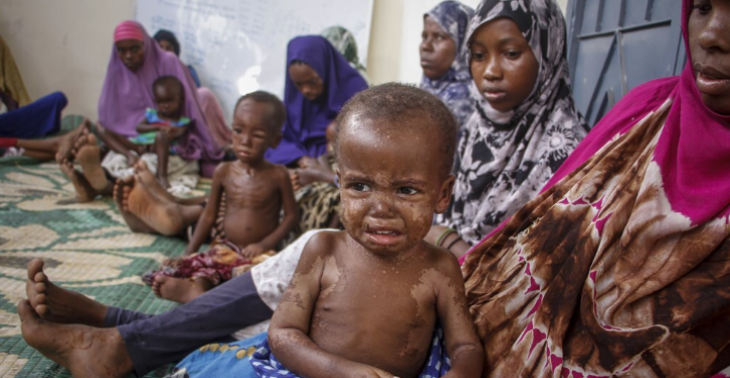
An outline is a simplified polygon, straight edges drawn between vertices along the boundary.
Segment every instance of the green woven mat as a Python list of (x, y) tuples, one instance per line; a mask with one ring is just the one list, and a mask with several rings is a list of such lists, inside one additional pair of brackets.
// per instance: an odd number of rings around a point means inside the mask
[[(150, 289), (141, 282), (139, 274), (156, 267), (164, 258), (181, 254), (185, 246), (185, 242), (173, 238), (131, 233), (125, 225), (114, 204), (109, 198), (85, 204), (60, 205), (57, 201), (74, 197), (72, 186), (54, 163), (37, 164), (34, 160), (25, 158), (0, 159), (0, 378), (25, 377), (70, 377), (68, 371), (44, 357), (28, 346), (21, 337), (16, 303), (25, 296), (26, 265), (32, 258), (39, 257), (45, 260), (47, 273), (54, 282), (82, 293), (105, 304), (148, 313), (159, 313), (173, 309), (174, 303), (156, 298)], [(152, 373), (147, 377), (161, 377), (166, 371), (166, 367)]]

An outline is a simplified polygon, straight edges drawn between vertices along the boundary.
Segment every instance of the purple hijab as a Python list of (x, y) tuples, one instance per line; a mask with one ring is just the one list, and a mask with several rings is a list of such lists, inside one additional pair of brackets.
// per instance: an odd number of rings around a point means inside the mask
[[(334, 120), (344, 104), (356, 93), (367, 88), (367, 82), (324, 37), (311, 35), (297, 37), (291, 40), (288, 45), (284, 101), (287, 112), (287, 119), (282, 130), (283, 136), (281, 143), (274, 149), (268, 151), (266, 157), (269, 161), (280, 164), (289, 164), (304, 156), (318, 157), (326, 152), (326, 143), (325, 130), (329, 123)], [(302, 61), (311, 67), (324, 81), (324, 93), (314, 101), (307, 100), (298, 90), (288, 75), (288, 68), (295, 61)]]
[(178, 141), (177, 154), (187, 160), (220, 161), (223, 156), (223, 152), (212, 139), (198, 99), (195, 85), (187, 69), (173, 53), (162, 50), (156, 42), (149, 37), (141, 24), (137, 24), (144, 34), (144, 63), (138, 71), (133, 72), (128, 69), (117, 55), (115, 46), (113, 46), (98, 106), (99, 121), (104, 128), (126, 137), (133, 137), (137, 135), (136, 126), (144, 120), (146, 108), (156, 108), (151, 85), (159, 76), (170, 75), (177, 77), (183, 85), (185, 92), (184, 114), (195, 121), (195, 125)]

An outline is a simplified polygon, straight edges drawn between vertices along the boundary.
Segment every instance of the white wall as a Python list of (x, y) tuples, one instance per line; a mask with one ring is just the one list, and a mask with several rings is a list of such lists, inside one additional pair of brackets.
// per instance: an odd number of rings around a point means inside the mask
[[(111, 50), (111, 40), (114, 27), (123, 20), (133, 18), (136, 0), (0, 0), (0, 33), (11, 49), (31, 98), (35, 99), (57, 90), (64, 91), (70, 102), (65, 112), (81, 114), (96, 121), (97, 103)], [(422, 27), (422, 15), (441, 1), (439, 0), (375, 0), (369, 55), (367, 67), (369, 76), (374, 85), (390, 81), (419, 82), (421, 75), (418, 52)], [(468, 5), (476, 7), (480, 0), (462, 0)], [(558, 0), (564, 10), (568, 0)]]
[(115, 26), (120, 22), (133, 16), (135, 0), (61, 0), (0, 0), (0, 34), (5, 40), (12, 52), (31, 98), (36, 99), (56, 90), (64, 91), (69, 101), (66, 112), (82, 114), (96, 120), (98, 99), (112, 48), (111, 41)]

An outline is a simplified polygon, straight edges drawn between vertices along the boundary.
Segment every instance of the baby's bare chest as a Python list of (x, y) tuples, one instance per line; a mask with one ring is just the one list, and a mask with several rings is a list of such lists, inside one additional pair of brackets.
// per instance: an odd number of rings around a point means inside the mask
[(318, 310), (323, 311), (322, 315), (345, 316), (369, 319), (376, 322), (392, 322), (399, 323), (410, 328), (429, 327), (435, 317), (436, 292), (431, 282), (420, 279), (421, 275), (416, 272), (408, 272), (387, 269), (378, 271), (370, 271), (366, 269), (354, 269), (341, 272), (330, 272), (326, 270), (322, 278), (322, 290), (317, 302)]

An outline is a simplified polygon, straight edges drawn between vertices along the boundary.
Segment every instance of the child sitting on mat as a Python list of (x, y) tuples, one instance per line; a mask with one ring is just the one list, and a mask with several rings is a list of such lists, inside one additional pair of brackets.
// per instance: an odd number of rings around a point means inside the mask
[[(243, 96), (236, 104), (232, 129), (233, 150), (237, 157), (237, 161), (221, 163), (215, 171), (209, 198), (186, 251), (187, 256), (171, 260), (159, 270), (145, 274), (143, 280), (150, 285), (159, 297), (184, 303), (190, 301), (220, 283), (231, 278), (232, 269), (238, 266), (257, 262), (262, 254), (275, 248), (298, 222), (298, 211), (287, 169), (283, 166), (270, 163), (263, 156), (268, 149), (276, 146), (281, 138), (281, 127), (287, 114), (282, 102), (272, 94), (258, 91)], [(224, 237), (215, 241), (208, 251), (196, 253), (212, 230), (219, 210), (225, 195), (225, 207), (222, 225)], [(279, 220), (283, 208), (284, 216)]]
[(155, 80), (153, 88), (154, 99), (157, 109), (147, 108), (145, 116), (145, 121), (137, 126), (138, 135), (131, 140), (136, 144), (148, 146), (147, 151), (157, 154), (156, 175), (161, 184), (166, 188), (170, 187), (167, 175), (167, 167), (169, 154), (174, 152), (176, 140), (183, 136), (193, 121), (189, 118), (184, 116), (184, 88), (178, 79), (173, 76), (162, 76)]

